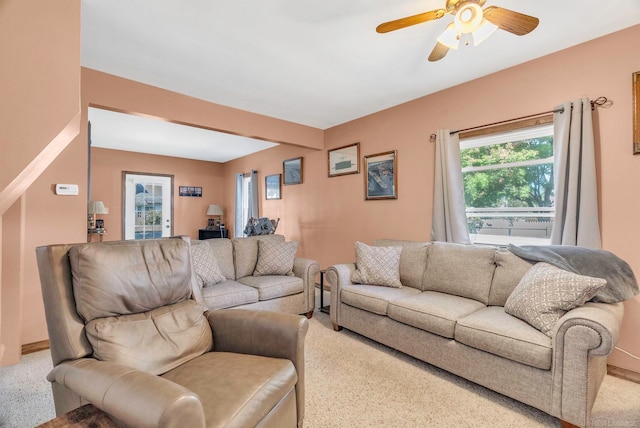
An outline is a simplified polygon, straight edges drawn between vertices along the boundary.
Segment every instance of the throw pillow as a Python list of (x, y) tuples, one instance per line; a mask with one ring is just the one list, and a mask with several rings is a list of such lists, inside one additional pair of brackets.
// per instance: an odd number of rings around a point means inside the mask
[(399, 271), (400, 257), (402, 250), (401, 246), (380, 247), (367, 245), (361, 242), (356, 242), (355, 246), (356, 260), (356, 270), (353, 274), (351, 280), (354, 283), (385, 286), (397, 288), (402, 287)]
[(523, 320), (550, 337), (555, 323), (568, 311), (582, 305), (589, 300), (600, 290), (606, 286), (606, 280), (577, 274), (564, 270), (547, 263), (541, 262), (536, 264), (526, 272), (506, 302), (504, 308), (505, 312)]
[(285, 242), (272, 240), (261, 240), (258, 241), (258, 257), (253, 276), (276, 275), (286, 275), (293, 276), (293, 269), (295, 257), (298, 246), (298, 241)]
[(201, 288), (204, 287), (214, 285), (227, 279), (225, 277), (221, 272), (220, 268), (209, 245), (205, 243), (199, 243), (191, 246), (192, 261), (198, 282)]

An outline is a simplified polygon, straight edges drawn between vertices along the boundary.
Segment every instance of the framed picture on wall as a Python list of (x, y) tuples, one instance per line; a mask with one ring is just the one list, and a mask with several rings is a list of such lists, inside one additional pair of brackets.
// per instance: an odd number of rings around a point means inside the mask
[(634, 72), (633, 75), (633, 139), (633, 151), (634, 155), (640, 154), (640, 72)]
[(390, 199), (397, 199), (397, 151), (392, 151), (369, 155), (364, 157), (365, 181), (365, 200)]
[(328, 150), (328, 176), (333, 177), (351, 174), (359, 174), (359, 142), (351, 145), (341, 147), (334, 149)]
[(301, 184), (303, 180), (303, 158), (301, 157), (290, 159), (283, 161), (283, 185)]
[(281, 174), (270, 175), (265, 177), (265, 198), (268, 200), (274, 200), (281, 199)]

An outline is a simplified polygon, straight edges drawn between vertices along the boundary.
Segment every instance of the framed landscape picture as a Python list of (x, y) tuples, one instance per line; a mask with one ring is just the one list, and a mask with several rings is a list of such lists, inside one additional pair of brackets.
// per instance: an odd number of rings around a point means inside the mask
[(351, 174), (359, 174), (359, 143), (354, 144), (329, 150), (328, 153), (328, 176), (332, 177)]
[(397, 199), (397, 151), (392, 151), (370, 155), (364, 157), (365, 181), (365, 200), (390, 199)]
[(281, 199), (281, 174), (270, 175), (265, 177), (265, 198), (268, 200), (274, 200)]
[(301, 184), (303, 175), (303, 158), (301, 157), (290, 159), (283, 161), (283, 185)]

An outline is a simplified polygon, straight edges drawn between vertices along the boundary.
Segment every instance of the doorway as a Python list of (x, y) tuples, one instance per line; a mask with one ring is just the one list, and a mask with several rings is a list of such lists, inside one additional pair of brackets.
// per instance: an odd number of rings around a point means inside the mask
[(126, 240), (137, 239), (154, 239), (173, 236), (173, 175), (152, 174), (129, 172), (123, 172), (123, 235)]

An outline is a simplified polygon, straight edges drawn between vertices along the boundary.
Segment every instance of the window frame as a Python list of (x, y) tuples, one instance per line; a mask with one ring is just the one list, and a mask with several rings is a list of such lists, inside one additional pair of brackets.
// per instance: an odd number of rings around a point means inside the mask
[[(539, 129), (547, 129), (542, 135), (553, 135), (553, 114), (547, 114), (542, 116), (513, 122), (485, 127), (459, 133), (460, 150), (499, 144), (512, 141), (535, 138), (540, 136)], [(540, 238), (504, 235), (478, 234), (468, 233), (472, 243), (496, 245), (505, 245), (509, 244), (522, 245), (547, 245), (551, 243), (551, 238)], [(504, 164), (461, 168), (462, 173), (469, 172), (476, 172), (484, 170), (501, 169), (553, 163), (553, 156), (548, 158)], [(538, 217), (555, 217), (555, 209), (551, 211), (539, 206), (540, 210), (532, 209), (528, 211), (546, 211), (550, 214), (542, 214)], [(515, 134), (517, 130), (523, 130), (516, 138), (504, 138), (505, 134)], [(469, 212), (465, 202), (465, 216), (469, 218)], [(472, 207), (471, 210), (481, 210), (489, 208)], [(511, 208), (504, 208), (504, 210), (515, 211), (521, 210)]]

